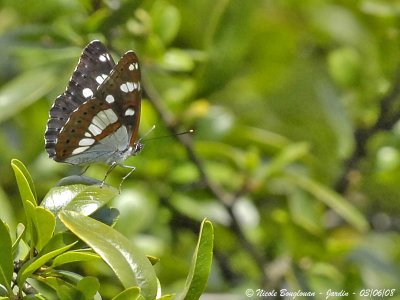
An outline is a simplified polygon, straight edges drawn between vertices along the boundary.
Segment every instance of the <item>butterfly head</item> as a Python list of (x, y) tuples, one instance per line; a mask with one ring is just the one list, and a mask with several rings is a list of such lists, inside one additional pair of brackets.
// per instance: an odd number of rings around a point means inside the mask
[(133, 150), (131, 155), (133, 156), (139, 154), (142, 150), (144, 148), (144, 144), (143, 144), (139, 141), (135, 143), (133, 147)]

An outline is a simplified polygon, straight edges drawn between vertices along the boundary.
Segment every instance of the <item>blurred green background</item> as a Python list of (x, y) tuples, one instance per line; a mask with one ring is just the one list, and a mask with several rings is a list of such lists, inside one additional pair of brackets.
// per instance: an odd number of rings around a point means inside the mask
[[(136, 166), (136, 170), (124, 184), (122, 192), (112, 203), (122, 211), (117, 228), (143, 248), (146, 253), (162, 258), (156, 269), (165, 293), (179, 290), (183, 285), (195, 245), (200, 221), (205, 217), (211, 219), (216, 227), (214, 260), (207, 291), (209, 299), (217, 299), (215, 294), (230, 294), (244, 300), (247, 288), (268, 290), (285, 288), (291, 291), (315, 291), (322, 300), (329, 289), (350, 292), (348, 299), (365, 299), (359, 295), (361, 289), (397, 288), (394, 299), (400, 299), (400, 125), (400, 1), (251, 0), (107, 0), (0, 0), (0, 216), (13, 227), (20, 218), (20, 199), (10, 164), (12, 157), (24, 162), (32, 174), (40, 199), (63, 177), (79, 173), (81, 169), (49, 160), (44, 149), (44, 133), (49, 109), (57, 95), (63, 92), (85, 45), (93, 39), (100, 39), (108, 46), (116, 60), (126, 51), (132, 49), (139, 55), (144, 76), (144, 94), (140, 132), (142, 136), (154, 123), (157, 127), (148, 138), (166, 135), (175, 130), (195, 129), (195, 135), (184, 137), (188, 144), (174, 138), (149, 141), (140, 155), (126, 160), (127, 164)], [(119, 289), (110, 271), (103, 265), (86, 265), (81, 272), (103, 277), (102, 294), (111, 297)], [(102, 180), (108, 166), (91, 166), (86, 175)], [(117, 168), (108, 179), (109, 184), (117, 186), (127, 170)]]

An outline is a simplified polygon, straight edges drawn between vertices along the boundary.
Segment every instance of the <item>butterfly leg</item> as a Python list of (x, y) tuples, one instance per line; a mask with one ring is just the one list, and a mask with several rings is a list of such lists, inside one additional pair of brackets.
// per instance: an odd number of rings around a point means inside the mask
[(131, 175), (136, 168), (134, 166), (122, 165), (118, 165), (122, 167), (130, 170), (127, 175), (124, 176), (121, 181), (119, 187), (119, 192), (121, 192), (121, 188), (123, 183), (125, 180), (126, 179)]
[(107, 171), (101, 183), (100, 187), (103, 187), (106, 179), (108, 176), (117, 165), (116, 161), (115, 163), (114, 161), (110, 166), (110, 167)]

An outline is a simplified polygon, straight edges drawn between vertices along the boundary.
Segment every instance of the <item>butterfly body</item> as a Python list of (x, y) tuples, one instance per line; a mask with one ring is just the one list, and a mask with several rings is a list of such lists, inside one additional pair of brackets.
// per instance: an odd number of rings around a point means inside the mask
[(119, 165), (130, 168), (121, 164), (127, 158), (138, 153), (143, 147), (137, 139), (141, 108), (141, 100), (140, 69), (138, 59), (134, 52), (130, 51), (126, 52), (116, 65), (106, 48), (100, 41), (92, 41), (84, 50), (65, 92), (58, 97), (50, 110), (50, 114), (45, 134), (45, 147), (50, 157), (56, 161), (79, 165), (89, 164), (97, 162), (103, 162), (112, 166)]

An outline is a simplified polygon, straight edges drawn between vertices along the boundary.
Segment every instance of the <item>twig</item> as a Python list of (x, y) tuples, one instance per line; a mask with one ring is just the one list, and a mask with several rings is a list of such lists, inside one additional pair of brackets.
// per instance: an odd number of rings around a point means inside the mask
[[(264, 257), (259, 254), (259, 253), (252, 243), (246, 237), (233, 210), (233, 205), (236, 200), (234, 196), (225, 191), (211, 180), (205, 170), (204, 164), (196, 154), (193, 148), (190, 135), (178, 135), (179, 131), (177, 122), (162, 103), (161, 98), (157, 91), (153, 86), (145, 73), (142, 76), (142, 80), (144, 84), (146, 93), (151, 103), (166, 127), (184, 147), (190, 159), (195, 165), (206, 188), (223, 206), (229, 215), (231, 220), (230, 229), (235, 233), (244, 249), (246, 250), (256, 263), (262, 275), (262, 284), (266, 284), (267, 279), (267, 275), (265, 271), (265, 267), (266, 263)], [(238, 193), (239, 196), (242, 193)]]
[(370, 138), (378, 132), (382, 130), (390, 130), (400, 118), (400, 112), (398, 108), (394, 107), (400, 94), (400, 70), (398, 70), (394, 82), (393, 87), (389, 94), (383, 97), (380, 103), (380, 113), (375, 123), (370, 128), (358, 128), (354, 133), (355, 147), (351, 156), (346, 160), (343, 173), (337, 181), (335, 185), (335, 189), (338, 193), (343, 194), (346, 192), (350, 184), (350, 175), (353, 171), (358, 169), (359, 162), (365, 157), (366, 153), (367, 144)]

